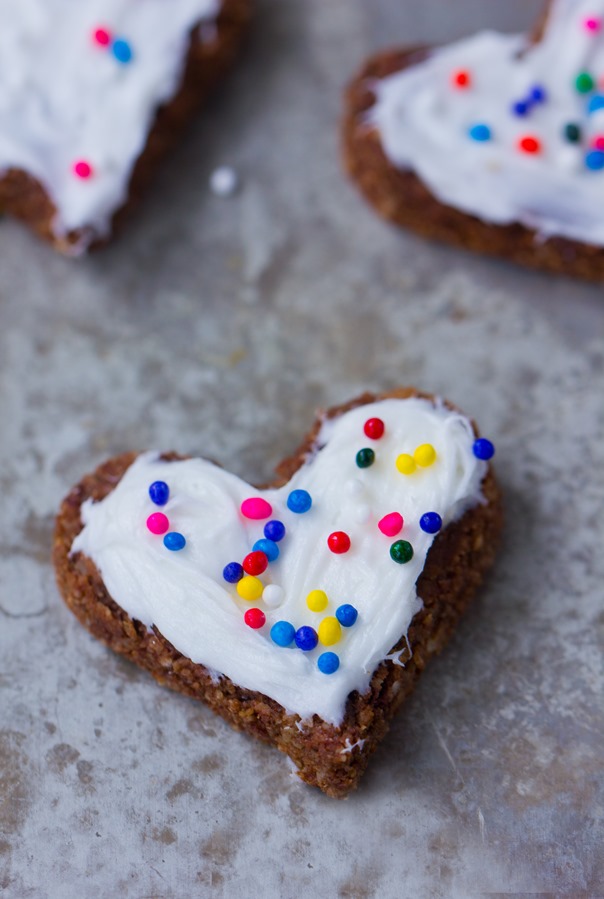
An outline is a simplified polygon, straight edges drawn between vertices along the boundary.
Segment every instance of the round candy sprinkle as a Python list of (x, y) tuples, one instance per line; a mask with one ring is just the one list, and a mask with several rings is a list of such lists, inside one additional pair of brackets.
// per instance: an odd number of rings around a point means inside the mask
[(422, 515), (420, 519), (420, 528), (425, 532), (429, 534), (436, 534), (442, 527), (442, 517), (436, 512), (427, 512)]
[(269, 517), (272, 513), (272, 506), (267, 501), (260, 497), (252, 497), (244, 500), (241, 504), (240, 510), (242, 515), (247, 518), (253, 520), (261, 520)]
[(590, 115), (601, 109), (604, 108), (604, 94), (595, 94), (588, 100), (587, 110)]
[(335, 673), (338, 669), (340, 664), (339, 658), (336, 653), (330, 652), (324, 652), (317, 658), (317, 666), (322, 673), (328, 675)]
[(404, 524), (403, 516), (397, 512), (393, 512), (384, 516), (378, 523), (378, 528), (385, 536), (392, 537), (396, 536), (402, 529)]
[(534, 84), (530, 90), (530, 100), (534, 103), (542, 103), (546, 102), (547, 98), (547, 93), (544, 87), (539, 84)]
[(285, 536), (286, 530), (285, 526), (280, 520), (271, 520), (265, 524), (263, 531), (266, 538), (275, 542), (279, 542)]
[(598, 135), (593, 138), (592, 145), (593, 149), (604, 151), (604, 135)]
[(371, 517), (371, 507), (366, 504), (359, 504), (356, 508), (354, 512), (354, 517), (356, 521), (362, 524), (366, 524)]
[(287, 500), (287, 506), (289, 510), (297, 514), (301, 514), (306, 512), (312, 507), (312, 499), (310, 495), (306, 490), (300, 489), (296, 489), (289, 493)]
[(165, 505), (168, 501), (169, 497), (169, 486), (163, 481), (154, 481), (149, 488), (149, 494), (150, 498), (154, 504), (161, 506)]
[(318, 630), (318, 638), (321, 643), (328, 646), (336, 644), (341, 638), (341, 625), (337, 618), (329, 615), (320, 622)]
[(279, 557), (280, 551), (278, 545), (273, 540), (260, 538), (253, 545), (253, 551), (258, 551), (265, 554), (269, 562), (273, 562)]
[(236, 588), (237, 592), (240, 597), (248, 601), (255, 601), (261, 597), (264, 589), (262, 582), (256, 577), (247, 575), (238, 580)]
[(161, 535), (166, 533), (169, 528), (169, 520), (167, 516), (160, 512), (156, 512), (149, 515), (146, 522), (148, 530), (155, 535)]
[(595, 17), (589, 17), (584, 20), (584, 28), (588, 31), (592, 32), (596, 32), (600, 30), (602, 19)]
[(209, 185), (212, 192), (215, 196), (224, 197), (230, 197), (234, 195), (239, 185), (239, 179), (235, 170), (229, 166), (220, 166), (211, 173), (209, 181)]
[(271, 627), (270, 634), (271, 639), (279, 646), (284, 647), (290, 646), (295, 637), (295, 628), (291, 623), (283, 620), (277, 622)]
[(223, 578), (229, 583), (235, 584), (243, 578), (244, 574), (244, 570), (240, 563), (236, 562), (231, 562), (226, 565), (223, 570)]
[(92, 175), (92, 167), (87, 161), (83, 160), (79, 160), (74, 163), (73, 168), (74, 174), (79, 178), (83, 180), (89, 179)]
[(336, 531), (329, 535), (327, 541), (329, 549), (335, 554), (343, 554), (349, 551), (351, 544), (350, 537), (344, 531)]
[(133, 54), (129, 43), (125, 39), (119, 38), (113, 42), (111, 49), (114, 56), (117, 61), (123, 64), (127, 64), (131, 61)]
[(318, 636), (315, 630), (309, 626), (301, 626), (295, 633), (294, 639), (297, 647), (305, 652), (312, 651), (317, 646), (318, 640)]
[(246, 611), (244, 615), (244, 621), (250, 628), (257, 629), (262, 628), (266, 622), (266, 617), (263, 611), (257, 608), (251, 608)]
[(181, 533), (173, 531), (166, 534), (163, 539), (164, 546), (171, 551), (178, 551), (183, 549), (186, 544), (186, 539)]
[(592, 150), (585, 155), (585, 164), (587, 168), (593, 171), (601, 170), (604, 166), (604, 152), (600, 150)]
[(580, 142), (581, 138), (581, 130), (578, 124), (572, 122), (568, 122), (564, 127), (564, 136), (568, 142), (572, 143), (576, 143)]
[(284, 600), (285, 592), (283, 588), (279, 585), (274, 584), (265, 585), (262, 595), (263, 602), (270, 608), (276, 608), (280, 606)]
[(413, 548), (409, 542), (404, 540), (399, 540), (392, 544), (390, 548), (390, 557), (396, 562), (400, 564), (408, 563), (413, 558)]
[(375, 417), (367, 420), (364, 425), (364, 432), (367, 437), (375, 440), (379, 439), (383, 436), (385, 429), (384, 421), (379, 418)]
[(259, 551), (254, 551), (250, 553), (243, 559), (242, 566), (244, 570), (247, 574), (256, 576), (263, 573), (266, 569), (268, 565), (268, 558), (265, 552)]
[(491, 130), (486, 124), (478, 123), (469, 128), (468, 133), (470, 138), (477, 142), (485, 142), (490, 140), (492, 135)]
[(490, 460), (493, 456), (495, 452), (495, 448), (492, 442), (485, 438), (477, 438), (473, 444), (473, 452), (476, 458), (486, 461)]
[(515, 115), (519, 117), (526, 117), (529, 111), (530, 105), (526, 100), (520, 100), (516, 101), (512, 104), (512, 110)]
[(322, 590), (317, 589), (310, 591), (306, 599), (306, 603), (309, 609), (314, 612), (321, 612), (328, 606), (328, 599), (327, 594)]
[(586, 72), (581, 72), (576, 76), (575, 83), (575, 88), (580, 93), (588, 93), (594, 88), (594, 80), (590, 73)]
[(93, 33), (93, 38), (96, 43), (100, 46), (106, 47), (110, 44), (111, 40), (111, 36), (109, 31), (105, 28), (99, 27)]
[(349, 478), (345, 483), (345, 487), (346, 491), (349, 495), (354, 497), (363, 494), (365, 490), (365, 486), (361, 480), (357, 478)]
[(364, 448), (359, 450), (356, 456), (356, 463), (359, 468), (367, 468), (374, 464), (375, 458), (375, 453), (373, 449), (369, 448)]
[(414, 450), (413, 458), (416, 464), (421, 467), (429, 467), (436, 461), (436, 452), (434, 448), (431, 444), (426, 443), (419, 446)]
[(538, 154), (541, 150), (541, 144), (538, 139), (531, 135), (527, 135), (519, 138), (518, 145), (519, 149), (524, 152), (530, 154)]
[(356, 608), (350, 604), (343, 604), (336, 609), (336, 618), (343, 627), (351, 627), (356, 623), (358, 616), (358, 612)]
[(416, 469), (416, 463), (414, 459), (411, 455), (405, 453), (398, 456), (395, 463), (398, 470), (401, 474), (410, 475), (414, 473)]
[(452, 83), (455, 87), (463, 89), (471, 87), (471, 77), (469, 71), (464, 69), (460, 69), (453, 72), (451, 78)]

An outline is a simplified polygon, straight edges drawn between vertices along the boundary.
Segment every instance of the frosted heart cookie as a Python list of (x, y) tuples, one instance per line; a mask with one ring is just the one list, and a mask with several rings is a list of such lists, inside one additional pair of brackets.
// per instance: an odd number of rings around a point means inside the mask
[(207, 460), (149, 453), (114, 458), (83, 479), (64, 500), (57, 520), (54, 557), (59, 588), (68, 606), (93, 634), (153, 674), (162, 683), (203, 701), (235, 727), (267, 741), (291, 757), (302, 779), (339, 798), (356, 786), (368, 760), (428, 659), (444, 646), (494, 558), (501, 517), (499, 495), (490, 463), (494, 445), (477, 435), (470, 420), (444, 402), (408, 389), (376, 397), (368, 395), (322, 414), (298, 452), (280, 466), (277, 484), (260, 491)]
[(552, 0), (542, 23), (533, 37), (484, 32), (441, 48), (384, 52), (369, 60), (347, 91), (343, 131), (345, 166), (368, 200), (387, 218), (422, 234), (475, 250), (496, 254), (523, 264), (594, 279), (604, 277), (604, 0)]
[(160, 158), (176, 139), (198, 105), (236, 56), (249, 16), (249, 0), (78, 0), (0, 0), (0, 209), (20, 218), (63, 253), (79, 255), (91, 245), (107, 240), (126, 209), (140, 194)]

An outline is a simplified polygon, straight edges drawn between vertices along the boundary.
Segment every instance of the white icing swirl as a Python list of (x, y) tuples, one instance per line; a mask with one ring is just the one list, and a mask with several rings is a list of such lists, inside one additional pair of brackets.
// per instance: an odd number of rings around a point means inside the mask
[[(426, 60), (374, 83), (377, 101), (369, 112), (369, 120), (378, 129), (384, 151), (394, 166), (414, 171), (438, 200), (494, 224), (520, 223), (544, 236), (559, 235), (593, 245), (604, 245), (604, 171), (591, 171), (584, 163), (595, 136), (604, 135), (604, 110), (590, 114), (587, 105), (594, 93), (604, 93), (604, 85), (596, 83), (604, 73), (604, 23), (592, 30), (585, 26), (586, 20), (604, 16), (604, 0), (554, 0), (549, 12), (545, 34), (540, 42), (530, 47), (528, 37), (484, 32), (430, 53)], [(514, 103), (525, 98), (535, 84), (545, 87), (546, 102), (534, 104), (526, 117), (519, 117), (511, 111)], [(529, 154), (517, 149), (520, 138), (535, 135), (542, 145), (541, 153)], [(576, 76), (583, 71), (591, 73), (596, 84), (592, 92), (579, 93), (575, 86)], [(469, 128), (481, 122), (491, 129), (492, 139), (482, 143), (468, 137)], [(469, 71), (472, 84), (466, 89), (454, 89), (450, 78), (457, 69)], [(567, 123), (579, 124), (583, 136), (576, 144), (565, 139), (564, 128)]]
[[(0, 172), (16, 167), (34, 176), (43, 186), (57, 209), (53, 228), (58, 237), (73, 229), (91, 227), (86, 240), (107, 234), (112, 214), (124, 203), (134, 163), (143, 150), (158, 106), (170, 99), (179, 86), (192, 27), (215, 19), (221, 0), (18, 0), (0, 0)], [(109, 48), (96, 44), (93, 36), (97, 28), (106, 28), (112, 37), (126, 40), (132, 49), (132, 60), (126, 64), (118, 62)], [(81, 159), (92, 165), (93, 175), (85, 180), (74, 175), (73, 165)], [(77, 250), (85, 249), (86, 238)]]
[[(156, 454), (144, 454), (136, 460), (113, 491), (100, 503), (87, 502), (82, 506), (83, 529), (73, 543), (72, 552), (81, 551), (94, 561), (112, 597), (129, 615), (149, 626), (153, 624), (184, 656), (226, 675), (239, 686), (266, 694), (304, 719), (315, 714), (336, 725), (342, 720), (347, 696), (353, 690), (366, 691), (375, 668), (407, 630), (421, 603), (414, 589), (434, 537), (419, 529), (419, 518), (427, 511), (439, 512), (445, 525), (481, 499), (481, 482), (487, 467), (472, 454), (473, 432), (468, 420), (439, 403), (415, 399), (389, 399), (355, 409), (323, 423), (315, 450), (284, 488), (256, 491), (241, 479), (202, 459), (162, 462)], [(280, 556), (261, 577), (263, 582), (282, 586), (284, 593), (278, 606), (242, 600), (221, 575), (226, 563), (242, 560), (262, 534), (264, 522), (242, 518), (240, 503), (250, 496), (262, 496), (273, 506), (273, 517), (284, 521), (287, 531), (280, 545)], [(306, 653), (294, 647), (281, 648), (270, 639), (270, 627), (279, 620), (314, 626), (348, 602), (360, 613), (356, 624), (343, 630), (341, 642)], [(157, 479), (168, 482), (171, 497), (164, 509), (172, 528), (186, 535), (186, 549), (172, 553), (145, 526), (147, 515), (156, 510), (148, 496), (148, 486)], [(437, 451), (436, 463), (405, 477), (394, 464), (399, 453), (412, 453), (422, 443), (431, 443)], [(395, 510), (405, 517), (405, 529), (395, 538), (387, 537), (377, 528), (378, 520)], [(291, 489), (306, 489), (313, 499), (312, 508), (302, 515), (289, 511), (286, 504)], [(388, 551), (396, 538), (411, 542), (415, 553), (408, 564), (396, 564)], [(336, 555), (327, 548), (327, 536), (338, 529), (348, 533), (352, 546), (346, 554)], [(317, 668), (317, 656), (328, 649), (340, 656), (340, 668), (330, 676)], [(244, 623), (243, 612), (252, 605), (264, 609), (267, 621), (262, 630), (253, 630)], [(326, 591), (330, 605), (322, 612), (311, 612), (306, 605), (307, 594), (316, 588)], [(377, 416), (385, 422), (386, 432), (380, 440), (369, 440), (362, 431), (365, 420)], [(356, 452), (369, 445), (375, 450), (375, 464), (365, 469), (357, 468)], [(356, 512), (360, 502), (369, 509), (367, 520), (360, 522)], [(362, 483), (362, 499), (349, 489), (351, 479)]]

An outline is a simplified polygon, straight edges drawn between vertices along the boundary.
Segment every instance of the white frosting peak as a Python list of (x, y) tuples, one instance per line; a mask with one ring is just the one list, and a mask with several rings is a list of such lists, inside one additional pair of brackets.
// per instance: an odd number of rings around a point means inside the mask
[[(193, 25), (215, 18), (221, 0), (23, 0), (0, 0), (0, 172), (12, 168), (22, 169), (38, 179), (57, 208), (54, 230), (57, 236), (88, 225), (97, 237), (107, 232), (112, 214), (123, 204), (134, 163), (143, 150), (158, 106), (170, 99), (179, 86)], [(118, 62), (111, 48), (114, 39), (126, 40), (132, 51), (131, 62)], [(92, 167), (92, 177), (80, 178), (73, 173), (74, 164), (82, 159)], [(100, 27), (108, 32), (112, 41), (106, 47), (95, 42), (94, 33)]]
[[(251, 690), (260, 691), (303, 718), (316, 714), (330, 723), (340, 723), (350, 691), (366, 691), (373, 671), (407, 630), (421, 603), (414, 589), (434, 537), (420, 529), (419, 519), (427, 511), (439, 512), (445, 525), (481, 499), (481, 483), (487, 465), (473, 456), (473, 432), (469, 420), (441, 405), (414, 398), (387, 400), (359, 407), (323, 424), (315, 450), (284, 488), (256, 491), (239, 478), (200, 458), (166, 463), (155, 454), (143, 454), (133, 463), (115, 489), (101, 503), (86, 502), (82, 508), (83, 528), (71, 547), (93, 559), (112, 597), (132, 617), (157, 628), (181, 653)], [(251, 496), (263, 496), (286, 528), (278, 557), (259, 578), (283, 589), (267, 601), (246, 602), (222, 576), (228, 562), (241, 562), (262, 535), (264, 522), (243, 518), (240, 503)], [(271, 625), (280, 620), (316, 628), (342, 604), (353, 604), (359, 617), (352, 627), (343, 627), (341, 641), (309, 651), (275, 645), (270, 636)], [(173, 529), (186, 536), (186, 548), (172, 553), (146, 527), (147, 516), (157, 509), (148, 497), (149, 484), (162, 479), (170, 486), (170, 499), (163, 509)], [(435, 463), (408, 476), (397, 471), (396, 458), (430, 442), (438, 452)], [(392, 538), (380, 533), (377, 522), (395, 510), (406, 519), (402, 533)], [(287, 509), (287, 497), (293, 489), (307, 490), (312, 498), (312, 509), (300, 515)], [(399, 538), (410, 542), (415, 552), (410, 562), (400, 565), (390, 557), (390, 545)], [(350, 551), (337, 555), (328, 549), (327, 536), (340, 529), (350, 535)], [(326, 650), (338, 654), (341, 667), (328, 676), (317, 668), (317, 657)], [(265, 627), (256, 631), (245, 625), (243, 615), (250, 606), (260, 608), (267, 614)], [(368, 440), (363, 431), (365, 420), (377, 416), (385, 422), (384, 437)], [(328, 608), (312, 613), (305, 602), (310, 591), (320, 589), (328, 595)], [(369, 445), (375, 452), (375, 462), (369, 468), (358, 468), (355, 454)], [(360, 504), (368, 510), (362, 517), (355, 514)], [(361, 485), (350, 491), (351, 481)]]
[[(369, 119), (378, 129), (386, 156), (396, 167), (413, 170), (440, 201), (494, 224), (520, 223), (544, 236), (559, 235), (589, 244), (604, 245), (604, 156), (601, 170), (591, 170), (585, 163), (597, 137), (604, 137), (604, 110), (589, 112), (589, 101), (604, 90), (604, 0), (553, 0), (542, 41), (532, 46), (526, 36), (509, 36), (487, 31), (434, 51), (424, 61), (374, 83), (378, 102), (369, 110)], [(532, 103), (526, 116), (514, 115), (513, 104), (525, 99), (536, 85), (545, 90), (544, 101)], [(491, 131), (491, 140), (474, 141), (467, 132), (476, 124), (485, 124)], [(593, 75), (594, 89), (583, 93), (576, 89), (576, 78), (582, 71)], [(542, 147), (538, 153), (521, 152), (517, 144), (525, 136), (535, 137)], [(451, 83), (454, 72), (469, 72), (470, 85), (459, 89)], [(567, 140), (564, 126), (577, 123), (582, 134), (578, 143)], [(594, 20), (596, 27), (587, 27), (587, 20)]]

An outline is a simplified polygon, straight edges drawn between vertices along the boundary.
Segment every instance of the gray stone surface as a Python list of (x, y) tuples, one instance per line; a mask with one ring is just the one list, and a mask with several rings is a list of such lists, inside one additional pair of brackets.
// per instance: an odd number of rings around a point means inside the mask
[[(0, 222), (0, 877), (0, 892), (9, 899), (207, 896), (462, 897), (499, 894), (593, 897), (604, 895), (602, 747), (604, 743), (603, 681), (604, 301), (601, 288), (543, 276), (420, 241), (377, 220), (339, 173), (336, 128), (342, 84), (369, 51), (388, 42), (442, 39), (488, 24), (520, 28), (541, 4), (457, 1), (453, 4), (347, 0), (261, 0), (253, 35), (243, 64), (187, 137), (118, 244), (84, 261), (63, 261), (8, 219)], [(498, 566), (447, 652), (434, 662), (374, 760), (359, 791), (344, 803), (331, 800), (295, 781), (284, 757), (232, 731), (201, 705), (167, 692), (91, 639), (59, 601), (49, 560), (53, 515), (70, 485), (107, 456), (126, 449), (154, 447), (207, 454), (251, 480), (268, 479), (275, 463), (295, 446), (317, 407), (401, 383), (445, 394), (472, 414), (498, 443), (497, 468), (506, 496), (507, 527)], [(220, 200), (207, 190), (208, 174), (219, 164), (234, 165), (243, 180), (238, 196)]]

